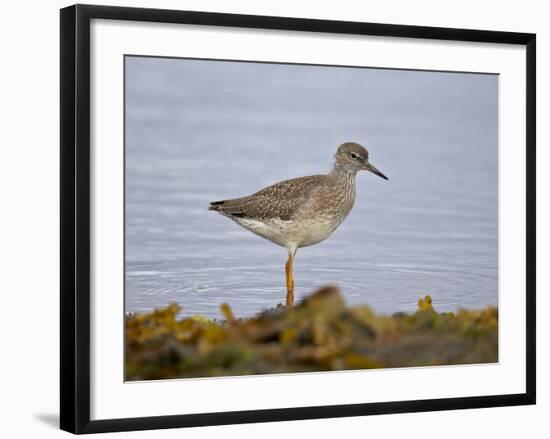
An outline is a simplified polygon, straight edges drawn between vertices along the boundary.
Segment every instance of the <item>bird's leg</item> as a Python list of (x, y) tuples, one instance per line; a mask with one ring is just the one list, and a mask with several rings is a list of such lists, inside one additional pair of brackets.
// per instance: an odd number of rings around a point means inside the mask
[(289, 253), (288, 259), (285, 266), (286, 280), (287, 295), (286, 296), (286, 307), (289, 308), (293, 306), (294, 300), (294, 283), (292, 266), (293, 262), (293, 254)]

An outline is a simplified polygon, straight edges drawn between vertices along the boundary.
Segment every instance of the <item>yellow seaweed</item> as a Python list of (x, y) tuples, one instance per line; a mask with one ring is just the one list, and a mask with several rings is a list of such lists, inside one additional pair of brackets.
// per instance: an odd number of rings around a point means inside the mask
[(215, 376), (378, 368), (424, 366), (448, 364), (489, 363), (498, 361), (498, 310), (492, 306), (478, 311), (461, 309), (456, 313), (439, 313), (435, 310), (430, 295), (419, 299), (417, 312), (411, 314), (397, 313), (392, 316), (378, 315), (366, 306), (347, 307), (337, 287), (330, 286), (322, 288), (291, 309), (280, 307), (247, 319), (236, 319), (228, 303), (220, 306), (226, 321), (215, 321), (199, 316), (177, 319), (181, 309), (176, 303), (149, 313), (128, 315), (125, 320), (125, 374), (127, 380), (141, 380), (209, 376)]

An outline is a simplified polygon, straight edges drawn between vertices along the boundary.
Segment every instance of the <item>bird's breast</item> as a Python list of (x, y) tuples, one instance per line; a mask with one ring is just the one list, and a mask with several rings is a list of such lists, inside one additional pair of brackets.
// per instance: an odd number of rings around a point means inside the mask
[(306, 215), (297, 225), (301, 230), (301, 237), (299, 246), (303, 247), (316, 244), (328, 238), (345, 219), (353, 208), (355, 196), (354, 188), (348, 192), (341, 191), (336, 194), (329, 200), (319, 205), (310, 215)]

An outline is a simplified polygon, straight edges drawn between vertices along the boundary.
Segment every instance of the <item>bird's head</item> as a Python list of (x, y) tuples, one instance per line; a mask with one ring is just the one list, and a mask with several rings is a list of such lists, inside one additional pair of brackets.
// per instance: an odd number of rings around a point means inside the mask
[(369, 171), (387, 180), (389, 179), (369, 162), (369, 153), (364, 147), (359, 144), (352, 142), (347, 142), (340, 145), (335, 155), (335, 169), (341, 171), (358, 173), (356, 172), (363, 170)]

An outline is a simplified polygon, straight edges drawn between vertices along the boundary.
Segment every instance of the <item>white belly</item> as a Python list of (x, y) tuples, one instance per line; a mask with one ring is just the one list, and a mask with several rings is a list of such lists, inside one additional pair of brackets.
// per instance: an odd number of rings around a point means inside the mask
[(295, 248), (304, 247), (316, 244), (328, 238), (331, 234), (341, 222), (328, 219), (324, 220), (303, 220), (299, 222), (289, 221), (285, 221), (278, 219), (272, 219), (265, 222), (261, 221), (243, 218), (233, 218), (237, 223), (256, 234), (281, 246), (288, 248)]

